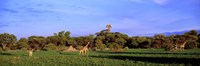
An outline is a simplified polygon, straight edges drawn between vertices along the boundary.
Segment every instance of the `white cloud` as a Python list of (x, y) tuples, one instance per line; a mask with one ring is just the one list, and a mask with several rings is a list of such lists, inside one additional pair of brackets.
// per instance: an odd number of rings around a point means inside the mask
[(157, 3), (155, 4), (163, 5), (167, 4), (168, 0), (153, 0), (153, 2)]

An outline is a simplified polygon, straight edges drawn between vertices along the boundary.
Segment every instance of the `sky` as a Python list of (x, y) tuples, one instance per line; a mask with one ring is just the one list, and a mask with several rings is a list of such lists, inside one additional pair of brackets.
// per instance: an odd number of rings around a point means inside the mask
[(16, 35), (18, 37), (26, 37), (34, 35), (37, 36), (49, 36), (60, 31), (70, 31), (72, 36), (83, 36), (91, 34), (95, 34), (95, 33), (105, 29), (106, 24), (111, 24), (112, 26), (111, 32), (120, 32), (132, 36), (143, 35), (151, 33), (173, 32), (175, 31), (192, 30), (190, 29), (200, 30), (200, 0), (0, 0), (0, 33), (8, 33)]

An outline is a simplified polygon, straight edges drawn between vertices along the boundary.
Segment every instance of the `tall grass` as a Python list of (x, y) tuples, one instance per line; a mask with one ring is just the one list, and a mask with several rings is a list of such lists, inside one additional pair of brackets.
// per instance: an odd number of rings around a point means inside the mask
[(161, 66), (172, 65), (178, 66), (187, 65), (200, 65), (198, 61), (200, 61), (200, 49), (194, 49), (177, 52), (174, 52), (164, 51), (164, 49), (132, 49), (122, 52), (102, 51), (90, 51), (88, 55), (78, 55), (78, 52), (71, 52), (51, 51), (37, 51), (33, 53), (33, 57), (28, 57), (28, 53), (25, 51), (8, 51), (0, 52), (0, 66), (92, 66), (90, 65), (95, 66), (153, 66), (157, 65)]

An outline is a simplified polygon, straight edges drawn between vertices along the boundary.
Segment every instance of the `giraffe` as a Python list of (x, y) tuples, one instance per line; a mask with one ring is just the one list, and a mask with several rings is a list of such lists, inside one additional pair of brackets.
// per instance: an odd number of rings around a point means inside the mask
[(85, 46), (80, 50), (79, 55), (83, 54), (81, 55), (83, 55), (87, 53), (88, 53), (88, 49), (89, 41), (86, 46)]
[(34, 48), (33, 47), (29, 47), (28, 50), (29, 55), (31, 58), (34, 50)]
[(184, 42), (181, 44), (175, 43), (174, 45), (170, 45), (172, 46), (168, 49), (171, 51), (177, 51), (184, 50), (185, 46), (187, 42), (186, 40), (185, 42)]
[(186, 40), (183, 44), (179, 45), (179, 49), (181, 50), (184, 50), (185, 46), (186, 42), (187, 43)]

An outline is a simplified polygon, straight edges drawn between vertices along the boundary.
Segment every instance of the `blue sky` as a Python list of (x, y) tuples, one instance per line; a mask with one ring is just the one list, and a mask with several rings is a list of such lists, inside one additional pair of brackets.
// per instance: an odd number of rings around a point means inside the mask
[(0, 34), (5, 32), (9, 33), (14, 34), (18, 37), (27, 37), (32, 35), (43, 36), (48, 36), (63, 30), (70, 31), (72, 36), (82, 36), (86, 35), (93, 34), (102, 30), (105, 29), (106, 24), (111, 24), (113, 27), (111, 31), (115, 32), (119, 32), (127, 34), (130, 36), (140, 35), (152, 33), (157, 33), (168, 32), (188, 30), (195, 29), (200, 29), (200, 0), (0, 0)]

